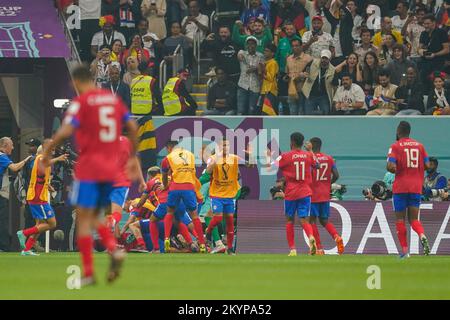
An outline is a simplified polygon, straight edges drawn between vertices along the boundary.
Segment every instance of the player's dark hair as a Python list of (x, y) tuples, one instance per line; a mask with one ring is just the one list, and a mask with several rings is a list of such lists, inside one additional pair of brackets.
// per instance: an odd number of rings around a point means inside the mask
[(405, 121), (401, 121), (399, 124), (397, 129), (400, 136), (404, 137), (408, 137), (409, 136), (411, 131), (411, 127), (409, 123), (410, 122)]
[(295, 132), (291, 134), (290, 138), (291, 144), (292, 144), (296, 147), (301, 147), (303, 145), (304, 139), (304, 135), (299, 132)]
[(168, 140), (165, 145), (167, 147), (174, 147), (178, 145), (178, 141), (174, 140)]
[(310, 139), (310, 143), (312, 144), (313, 151), (317, 151), (316, 152), (320, 151), (322, 144), (322, 142), (320, 138), (318, 137), (314, 137)]
[(81, 64), (73, 69), (72, 74), (72, 78), (75, 80), (82, 82), (87, 82), (92, 81), (92, 75), (89, 68), (86, 64)]

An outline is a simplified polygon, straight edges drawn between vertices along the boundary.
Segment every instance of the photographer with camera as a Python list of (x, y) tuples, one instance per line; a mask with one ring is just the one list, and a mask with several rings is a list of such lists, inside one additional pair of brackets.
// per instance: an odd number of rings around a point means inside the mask
[(429, 157), (430, 166), (427, 170), (427, 174), (424, 180), (423, 191), (423, 196), (425, 201), (442, 201), (448, 198), (448, 182), (446, 177), (441, 174), (437, 171), (438, 167), (438, 159), (434, 157)]
[(13, 163), (9, 157), (14, 149), (14, 145), (12, 139), (8, 137), (2, 137), (0, 140), (0, 252), (9, 250), (9, 187), (9, 176), (7, 171), (8, 169), (16, 173), (24, 167), (31, 157), (30, 155), (25, 159), (17, 163)]
[(270, 192), (272, 200), (284, 200), (285, 196), (284, 192), (285, 186), (285, 181), (284, 177), (277, 179), (275, 185), (271, 187)]
[(391, 199), (393, 195), (392, 190), (392, 186), (395, 178), (395, 174), (388, 172), (387, 171), (382, 181), (375, 181), (370, 188), (363, 189), (362, 193), (366, 200), (379, 201), (383, 201)]

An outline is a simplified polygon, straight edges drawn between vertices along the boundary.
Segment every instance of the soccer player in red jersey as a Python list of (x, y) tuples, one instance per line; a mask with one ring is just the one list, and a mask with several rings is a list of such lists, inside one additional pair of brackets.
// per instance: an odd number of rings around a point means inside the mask
[(336, 242), (339, 254), (344, 253), (344, 246), (342, 238), (340, 237), (332, 223), (328, 221), (330, 212), (330, 202), (331, 184), (335, 182), (340, 177), (334, 160), (331, 156), (321, 152), (322, 140), (317, 137), (313, 137), (305, 146), (308, 151), (312, 151), (315, 155), (318, 163), (318, 168), (313, 170), (312, 178), (311, 217), (310, 219), (317, 246), (317, 254), (324, 254), (320, 239), (320, 235), (316, 223), (318, 217), (320, 222)]
[(96, 88), (95, 84), (92, 80), (90, 70), (85, 66), (76, 67), (72, 74), (74, 86), (80, 95), (74, 99), (67, 111), (62, 125), (59, 130), (55, 133), (53, 142), (44, 151), (41, 163), (45, 166), (50, 160), (50, 151), (74, 134), (76, 146), (79, 154), (74, 170), (74, 179), (71, 197), (72, 204), (76, 206), (77, 218), (77, 242), (81, 257), (84, 273), (81, 283), (87, 285), (95, 283), (92, 252), (93, 246), (92, 229), (95, 228), (100, 236), (103, 245), (108, 251), (111, 257), (111, 262), (107, 277), (108, 282), (114, 281), (119, 275), (122, 263), (126, 253), (116, 248), (116, 240), (110, 230), (99, 218), (100, 209), (109, 206), (110, 202), (109, 197), (118, 173), (122, 170), (116, 158), (120, 143), (119, 139), (122, 129), (122, 125), (125, 125), (132, 144), (132, 151), (127, 165), (130, 179), (137, 180), (139, 174), (138, 169), (138, 160), (135, 154), (137, 143), (137, 125), (130, 117), (127, 107), (121, 101), (108, 91)]
[(295, 214), (297, 214), (303, 229), (309, 239), (310, 251), (311, 255), (315, 255), (317, 249), (312, 227), (310, 223), (311, 198), (312, 192), (311, 188), (312, 180), (312, 171), (316, 168), (317, 164), (312, 152), (302, 150), (304, 140), (304, 136), (300, 132), (291, 133), (290, 140), (291, 151), (282, 154), (277, 158), (273, 164), (279, 168), (286, 180), (285, 197), (285, 215), (287, 220), (286, 227), (286, 231), (287, 239), (290, 250), (289, 256), (297, 256), (295, 244), (294, 230)]
[(407, 241), (407, 232), (405, 224), (406, 216), (412, 228), (419, 236), (424, 250), (424, 254), (428, 255), (430, 251), (429, 244), (422, 225), (418, 219), (424, 176), (424, 171), (429, 168), (430, 162), (424, 147), (420, 142), (410, 138), (411, 125), (405, 121), (401, 121), (397, 128), (397, 142), (391, 145), (388, 153), (387, 166), (388, 171), (395, 174), (395, 179), (393, 185), (393, 205), (396, 216), (396, 225), (397, 233), (402, 249), (401, 257), (405, 258), (409, 257)]

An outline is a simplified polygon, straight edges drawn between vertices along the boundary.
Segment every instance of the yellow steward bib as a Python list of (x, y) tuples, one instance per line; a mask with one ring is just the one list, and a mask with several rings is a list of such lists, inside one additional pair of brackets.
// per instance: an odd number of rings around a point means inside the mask
[(130, 86), (131, 104), (131, 110), (132, 114), (136, 114), (141, 115), (146, 114), (150, 114), (152, 110), (153, 103), (153, 99), (151, 90), (150, 86), (153, 79), (151, 76), (145, 76), (141, 75), (133, 79)]
[(164, 115), (167, 116), (175, 115), (181, 112), (182, 106), (180, 99), (180, 97), (176, 94), (174, 90), (177, 82), (181, 79), (177, 77), (172, 77), (174, 78), (170, 78), (164, 88), (163, 92), (162, 97), (164, 108)]
[(236, 195), (240, 187), (238, 180), (239, 176), (239, 158), (233, 154), (228, 154), (225, 159), (214, 154), (212, 157), (216, 161), (216, 165), (213, 170), (211, 177), (210, 192), (210, 197), (227, 198), (234, 198)]
[(30, 183), (27, 192), (27, 196), (26, 201), (30, 201), (34, 199), (36, 195), (36, 186), (42, 183), (43, 187), (39, 196), (39, 199), (44, 202), (49, 202), (49, 190), (48, 190), (50, 179), (51, 167), (46, 167), (44, 176), (38, 176), (38, 169), (39, 163), (42, 159), (42, 155), (37, 155), (34, 162), (31, 174)]
[(184, 149), (180, 148), (175, 148), (167, 157), (172, 173), (172, 182), (179, 184), (184, 183), (190, 183), (195, 186), (196, 173), (195, 168), (195, 156), (190, 152)]

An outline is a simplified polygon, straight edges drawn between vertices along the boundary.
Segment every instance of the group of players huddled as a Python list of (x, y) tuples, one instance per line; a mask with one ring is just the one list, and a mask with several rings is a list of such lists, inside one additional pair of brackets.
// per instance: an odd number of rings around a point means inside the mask
[[(149, 168), (148, 182), (145, 182), (137, 154), (137, 125), (120, 99), (108, 91), (96, 88), (88, 68), (81, 66), (72, 72), (74, 85), (80, 95), (74, 99), (67, 111), (62, 125), (52, 139), (47, 139), (40, 148), (34, 164), (27, 199), (32, 213), (37, 222), (34, 227), (17, 232), (23, 255), (38, 255), (31, 250), (39, 234), (56, 227), (55, 216), (48, 199), (51, 169), (52, 164), (63, 159), (51, 157), (55, 148), (74, 135), (79, 155), (74, 170), (74, 180), (70, 198), (71, 204), (76, 207), (77, 243), (83, 267), (82, 285), (95, 284), (93, 261), (93, 230), (97, 232), (100, 242), (110, 255), (111, 261), (106, 280), (112, 282), (118, 277), (126, 255), (120, 243), (129, 244), (124, 238), (128, 227), (135, 239), (134, 251), (148, 251), (142, 235), (150, 233), (152, 252), (175, 252), (170, 237), (175, 232), (186, 245), (184, 252), (208, 253), (207, 242), (210, 234), (214, 232), (215, 252), (234, 254), (234, 217), (240, 186), (239, 166), (248, 162), (231, 153), (229, 141), (222, 139), (216, 142), (216, 150), (206, 161), (206, 168), (199, 180), (196, 176), (195, 155), (170, 139), (166, 144), (167, 154), (159, 167)], [(285, 198), (286, 234), (291, 256), (297, 256), (294, 237), (295, 214), (299, 217), (301, 225), (309, 240), (310, 254), (324, 254), (316, 222), (317, 218), (336, 242), (338, 254), (344, 253), (344, 242), (332, 223), (328, 221), (330, 210), (330, 188), (339, 176), (333, 157), (321, 152), (321, 139), (312, 138), (304, 144), (304, 135), (295, 131), (290, 138), (291, 150), (272, 160), (270, 152), (265, 166), (270, 170), (280, 169), (286, 181)], [(405, 221), (407, 216), (412, 227), (419, 235), (426, 255), (430, 249), (418, 216), (424, 169), (429, 165), (427, 155), (422, 144), (409, 138), (410, 124), (402, 120), (397, 129), (397, 142), (392, 145), (389, 151), (387, 169), (396, 174), (393, 190), (394, 194), (393, 201), (397, 219), (396, 226), (403, 257), (408, 257)], [(199, 215), (204, 198), (200, 191), (202, 183), (210, 182), (209, 189), (210, 206), (213, 216), (206, 219), (207, 227), (205, 233)], [(141, 197), (132, 201), (127, 200), (127, 194), (132, 182), (138, 182)], [(225, 219), (227, 248), (217, 238), (217, 227)], [(118, 229), (123, 208), (128, 209), (131, 216), (122, 231)], [(110, 214), (103, 218), (101, 210), (111, 207)], [(127, 132), (127, 138), (122, 134), (123, 130)], [(164, 249), (160, 248), (160, 239)]]

